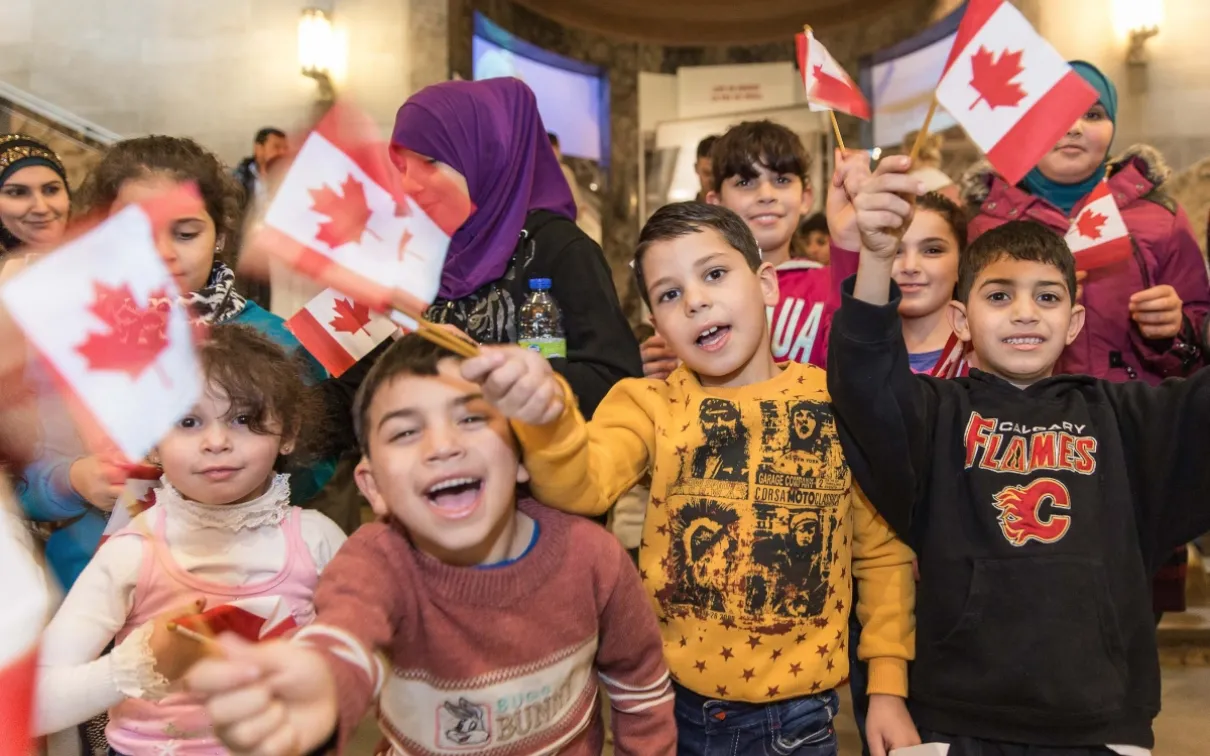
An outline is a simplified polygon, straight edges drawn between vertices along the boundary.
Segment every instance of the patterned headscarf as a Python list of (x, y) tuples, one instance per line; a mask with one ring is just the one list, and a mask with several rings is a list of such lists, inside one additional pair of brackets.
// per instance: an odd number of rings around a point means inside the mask
[[(4, 185), (13, 174), (24, 168), (36, 165), (41, 165), (49, 168), (57, 173), (67, 186), (67, 175), (62, 162), (49, 146), (33, 138), (20, 134), (2, 134), (0, 138), (0, 188)], [(13, 250), (22, 245), (21, 241), (0, 223), (0, 250)]]

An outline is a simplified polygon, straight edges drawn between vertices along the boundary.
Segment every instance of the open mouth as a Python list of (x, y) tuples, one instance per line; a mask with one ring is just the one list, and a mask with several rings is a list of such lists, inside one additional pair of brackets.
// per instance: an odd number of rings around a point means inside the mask
[(1009, 337), (1002, 340), (1002, 342), (1017, 350), (1024, 351), (1030, 351), (1042, 345), (1046, 340), (1040, 336), (1031, 335), (1025, 336)]
[(722, 325), (710, 327), (702, 331), (696, 341), (697, 346), (708, 351), (714, 351), (721, 348), (725, 343), (731, 330), (730, 326)]
[(450, 518), (460, 518), (469, 515), (476, 507), (479, 501), (483, 483), (482, 478), (460, 477), (441, 481), (429, 487), (425, 492), (429, 504), (442, 516)]
[(749, 220), (752, 222), (765, 225), (771, 225), (776, 223), (781, 220), (782, 216), (768, 213), (751, 216)]

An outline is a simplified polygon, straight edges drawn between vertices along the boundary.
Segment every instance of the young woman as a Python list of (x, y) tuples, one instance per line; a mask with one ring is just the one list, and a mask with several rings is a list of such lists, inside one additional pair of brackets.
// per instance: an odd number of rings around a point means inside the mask
[(0, 256), (0, 266), (5, 265), (14, 253), (30, 253), (50, 248), (61, 241), (66, 233), (70, 210), (70, 197), (65, 169), (57, 155), (44, 143), (21, 134), (2, 134), (0, 138)]
[[(300, 346), (281, 319), (245, 299), (236, 289), (234, 273), (223, 261), (225, 251), (236, 248), (241, 219), (241, 190), (215, 156), (190, 139), (151, 135), (114, 144), (83, 186), (84, 202), (88, 210), (106, 215), (170, 189), (182, 182), (194, 182), (204, 201), (201, 211), (174, 219), (166, 261), (193, 316), (208, 325), (235, 324), (251, 326), (293, 354), (297, 352), (305, 381), (317, 382), (326, 376), (322, 368)], [(64, 524), (65, 535), (54, 534), (48, 559), (64, 587), (69, 588), (96, 550), (107, 516), (121, 490), (124, 474), (113, 461), (96, 455), (80, 456), (78, 445), (47, 445), (20, 497), (26, 510), (34, 519)], [(324, 460), (294, 471), (294, 494), (297, 504), (310, 499), (332, 474), (333, 462)]]
[(538, 112), (534, 93), (520, 80), (505, 78), (475, 82), (455, 81), (430, 86), (409, 98), (398, 112), (391, 144), (395, 164), (405, 171), (407, 151), (436, 163), (466, 188), (476, 210), (453, 237), (446, 260), (438, 299), (427, 314), (432, 321), (453, 324), (481, 343), (517, 342), (517, 311), (528, 295), (530, 279), (550, 278), (552, 295), (563, 314), (568, 357), (551, 363), (570, 383), (587, 417), (619, 379), (642, 374), (637, 342), (620, 308), (611, 273), (599, 246), (575, 225), (576, 208)]
[(128, 756), (169, 752), (182, 756), (219, 756), (226, 753), (214, 736), (202, 707), (173, 684), (204, 651), (197, 642), (168, 631), (169, 620), (197, 626), (197, 613), (211, 627), (222, 627), (220, 617), (263, 615), (264, 606), (277, 607), (273, 622), (254, 629), (252, 639), (310, 622), (314, 615), (312, 597), (319, 575), (346, 538), (323, 514), (293, 507), (289, 476), (280, 473), (282, 461), (292, 455), (305, 455), (318, 428), (308, 427), (310, 396), (295, 365), (281, 348), (251, 328), (224, 325), (215, 328), (199, 352), (208, 387), (203, 398), (160, 442), (152, 457), (165, 471), (154, 506), (104, 544), (73, 587), (42, 638), (37, 691), (37, 727), (42, 733), (62, 730), (109, 710), (107, 736), (112, 753)]
[[(1065, 235), (1089, 193), (1105, 179), (1130, 234), (1134, 254), (1123, 262), (1091, 270), (1083, 280), (1082, 302), (1087, 309), (1085, 328), (1065, 352), (1057, 368), (1064, 373), (1083, 373), (1115, 381), (1142, 380), (1153, 385), (1167, 377), (1188, 375), (1204, 364), (1206, 316), (1210, 308), (1210, 288), (1204, 260), (1184, 211), (1161, 188), (1171, 172), (1157, 151), (1145, 145), (1130, 147), (1116, 160), (1109, 159), (1117, 111), (1117, 89), (1105, 75), (1089, 63), (1074, 60), (1072, 66), (1099, 94), (1098, 102), (1076, 122), (1019, 186), (1010, 186), (985, 164), (976, 167), (965, 176), (963, 195), (974, 211), (970, 226), (970, 238), (1012, 219), (1032, 219)], [(1176, 555), (1155, 582), (1156, 613), (1184, 610), (1184, 553)]]

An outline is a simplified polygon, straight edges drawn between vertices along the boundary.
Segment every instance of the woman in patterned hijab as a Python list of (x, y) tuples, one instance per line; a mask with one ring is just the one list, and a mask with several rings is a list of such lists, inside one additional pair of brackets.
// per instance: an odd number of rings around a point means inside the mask
[(44, 143), (21, 134), (0, 134), (0, 251), (11, 252), (21, 248), (46, 248), (57, 244), (65, 235), (70, 209), (70, 199), (65, 168), (57, 155)]

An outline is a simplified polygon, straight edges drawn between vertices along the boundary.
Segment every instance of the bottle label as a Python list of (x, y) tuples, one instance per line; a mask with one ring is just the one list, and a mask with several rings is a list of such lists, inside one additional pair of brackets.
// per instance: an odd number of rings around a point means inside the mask
[(524, 339), (518, 340), (518, 345), (522, 347), (539, 353), (548, 360), (558, 358), (565, 359), (567, 355), (566, 352), (566, 342), (565, 338), (550, 337), (539, 337), (541, 338)]

